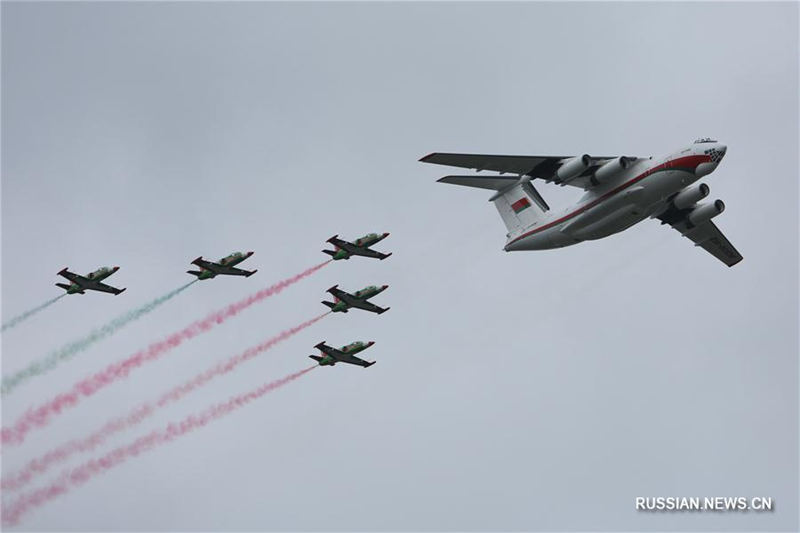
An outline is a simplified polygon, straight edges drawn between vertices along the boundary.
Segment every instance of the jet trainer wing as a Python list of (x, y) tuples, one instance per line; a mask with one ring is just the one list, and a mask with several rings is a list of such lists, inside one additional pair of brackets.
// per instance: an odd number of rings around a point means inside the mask
[(685, 218), (675, 221), (665, 220), (666, 217), (659, 216), (663, 223), (668, 223), (683, 235), (693, 241), (695, 245), (701, 247), (710, 253), (729, 267), (733, 266), (741, 261), (743, 257), (730, 242), (713, 222), (709, 221), (695, 226), (690, 225)]
[(106, 284), (99, 282), (91, 282), (87, 285), (82, 287), (88, 290), (93, 290), (103, 292), (111, 293), (117, 295), (126, 290), (125, 288), (121, 289), (116, 288)]
[(358, 308), (370, 312), (381, 314), (390, 308), (383, 308), (364, 300), (356, 300), (349, 304), (352, 308)]
[(77, 274), (70, 272), (66, 267), (57, 274), (71, 281), (80, 285), (82, 281), (86, 282), (90, 281), (89, 279)]
[(328, 242), (352, 255), (356, 255), (374, 258), (383, 259), (390, 257), (391, 253), (387, 254), (381, 253), (364, 246), (356, 246), (355, 244), (342, 240), (337, 237), (333, 237), (326, 242)]
[(339, 356), (344, 355), (341, 351), (336, 349), (329, 346), (323, 342), (322, 342), (314, 346), (318, 349), (327, 355), (338, 359)]
[(235, 267), (231, 267), (208, 261), (201, 258), (198, 258), (191, 262), (200, 267), (215, 273), (215, 274), (243, 276), (247, 277), (257, 272), (257, 270), (249, 271), (241, 269)]
[[(458, 153), (432, 153), (420, 159), (421, 162), (464, 168), (474, 169), (478, 171), (487, 170), (518, 175), (525, 175), (562, 185), (570, 185), (587, 188), (592, 174), (606, 161), (615, 158), (610, 156), (592, 156), (592, 164), (578, 177), (563, 183), (557, 176), (556, 172), (563, 162), (574, 156), (529, 156), (507, 155), (466, 154)], [(499, 176), (481, 176), (480, 180), (475, 180), (470, 183), (459, 183), (455, 181), (439, 180), (451, 183), (462, 184), (490, 189), (499, 189), (509, 183), (507, 178)], [(454, 176), (452, 178), (461, 179), (470, 177)]]
[(345, 303), (351, 304), (355, 299), (348, 293), (339, 289), (336, 285), (325, 291), (331, 294), (336, 298), (340, 300), (345, 301)]
[(337, 357), (337, 361), (343, 363), (351, 364), (364, 367), (368, 367), (376, 363), (374, 362), (369, 362), (352, 355), (342, 354)]

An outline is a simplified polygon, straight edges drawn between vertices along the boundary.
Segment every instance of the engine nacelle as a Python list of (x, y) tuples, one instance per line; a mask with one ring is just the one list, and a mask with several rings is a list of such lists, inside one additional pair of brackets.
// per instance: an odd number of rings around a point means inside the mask
[(724, 202), (720, 200), (715, 200), (714, 202), (700, 205), (693, 209), (688, 216), (688, 221), (695, 226), (705, 223), (722, 213), (725, 208)]
[(620, 156), (603, 164), (595, 173), (592, 178), (592, 183), (595, 184), (605, 183), (609, 181), (620, 172), (628, 168), (633, 160), (624, 156)]
[(563, 181), (568, 181), (579, 176), (582, 173), (591, 165), (591, 157), (584, 153), (583, 155), (569, 159), (562, 164), (557, 171), (556, 174), (559, 179)]
[(673, 200), (675, 207), (679, 209), (687, 209), (709, 195), (710, 189), (706, 184), (700, 183), (687, 188), (678, 193)]

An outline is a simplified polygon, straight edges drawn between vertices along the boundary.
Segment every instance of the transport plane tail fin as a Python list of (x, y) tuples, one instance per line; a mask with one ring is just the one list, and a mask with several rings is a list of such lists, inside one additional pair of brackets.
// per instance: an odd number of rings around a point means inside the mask
[(509, 232), (510, 233), (525, 229), (541, 219), (543, 214), (549, 210), (549, 206), (530, 182), (531, 177), (496, 176), (447, 176), (438, 180), (439, 182), (488, 189), (497, 191), (490, 199), (495, 205)]

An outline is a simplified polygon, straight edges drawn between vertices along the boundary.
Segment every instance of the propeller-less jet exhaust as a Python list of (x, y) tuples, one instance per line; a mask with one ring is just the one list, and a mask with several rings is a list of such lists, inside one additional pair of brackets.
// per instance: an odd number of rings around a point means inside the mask
[(337, 363), (345, 363), (365, 367), (365, 368), (375, 364), (375, 361), (369, 362), (354, 356), (358, 353), (367, 349), (373, 345), (374, 341), (365, 342), (357, 341), (337, 349), (329, 346), (323, 341), (316, 345), (315, 348), (320, 349), (322, 356), (310, 355), (309, 357), (318, 362), (319, 366), (333, 366)]
[(201, 256), (191, 262), (202, 270), (190, 270), (186, 272), (193, 275), (200, 280), (212, 279), (218, 275), (228, 275), (249, 277), (257, 272), (257, 270), (248, 271), (234, 267), (254, 254), (253, 250), (246, 252), (235, 252), (221, 259), (217, 262), (206, 261)]
[(338, 238), (337, 234), (325, 241), (334, 245), (335, 250), (321, 250), (325, 253), (331, 256), (335, 260), (349, 259), (352, 256), (361, 256), (375, 258), (382, 260), (392, 255), (391, 253), (385, 254), (370, 249), (371, 246), (391, 235), (388, 232), (383, 234), (371, 233), (357, 239), (353, 242), (349, 242)]
[[(727, 265), (732, 267), (743, 258), (711, 220), (725, 209), (721, 199), (708, 203), (699, 203), (711, 191), (705, 183), (694, 183), (715, 170), (726, 153), (726, 146), (710, 138), (703, 138), (675, 152), (661, 158), (617, 156), (523, 156), (433, 153), (421, 158), (422, 162), (472, 169), (498, 171), (499, 175), (479, 176), (445, 176), (438, 182), (488, 189), (496, 191), (490, 199), (495, 205), (508, 230), (504, 251), (553, 249), (602, 238), (622, 231), (647, 218), (655, 218), (669, 225)], [(586, 192), (577, 204), (558, 212), (553, 213), (531, 182), (535, 179), (582, 188)]]
[(102, 267), (84, 276), (70, 272), (67, 267), (57, 273), (71, 282), (70, 284), (60, 283), (56, 283), (57, 286), (65, 290), (67, 294), (85, 294), (85, 290), (90, 290), (109, 293), (117, 295), (125, 291), (126, 288), (119, 289), (100, 282), (119, 270), (119, 266), (112, 267)]
[(378, 314), (381, 314), (390, 309), (388, 306), (386, 309), (366, 301), (387, 289), (389, 285), (377, 286), (368, 286), (351, 294), (338, 288), (338, 284), (326, 290), (334, 297), (334, 302), (324, 301), (320, 302), (330, 308), (333, 313), (340, 312), (347, 313), (350, 308), (355, 308), (360, 309)]

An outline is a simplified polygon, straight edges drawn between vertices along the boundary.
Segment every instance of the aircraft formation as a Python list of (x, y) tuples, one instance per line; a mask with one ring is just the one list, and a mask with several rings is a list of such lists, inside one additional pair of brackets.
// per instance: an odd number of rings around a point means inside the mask
[[(382, 308), (367, 300), (388, 289), (388, 285), (366, 287), (353, 293), (349, 293), (340, 289), (337, 284), (326, 291), (333, 296), (333, 302), (321, 301), (334, 313), (346, 313), (353, 308), (380, 314), (389, 311), (390, 307)], [(206, 260), (201, 256), (191, 262), (200, 269), (186, 271), (200, 280), (212, 279), (221, 275), (251, 277), (258, 269), (250, 271), (235, 267), (254, 254), (253, 250), (246, 252), (234, 252), (216, 262)], [(374, 251), (370, 247), (389, 236), (389, 233), (370, 233), (351, 242), (340, 239), (337, 234), (326, 241), (334, 245), (335, 250), (322, 250), (334, 260), (349, 260), (353, 255), (383, 260), (392, 255)], [(119, 266), (100, 268), (84, 276), (70, 272), (65, 268), (57, 274), (69, 279), (72, 284), (56, 283), (69, 294), (84, 294), (88, 290), (111, 293), (117, 295), (123, 292), (126, 288), (119, 289), (101, 282), (118, 271)], [(327, 346), (324, 341), (315, 346), (323, 355), (310, 357), (318, 362), (320, 366), (333, 366), (339, 362), (368, 367), (375, 363), (358, 358), (354, 355), (372, 346), (374, 341), (365, 342), (357, 341), (337, 349)]]
[[(617, 234), (649, 217), (668, 225), (730, 267), (743, 258), (711, 220), (724, 211), (723, 201), (702, 202), (710, 193), (708, 185), (697, 181), (715, 171), (728, 148), (713, 139), (705, 138), (661, 158), (621, 156), (523, 156), (435, 153), (422, 157), (421, 162), (497, 172), (493, 175), (448, 175), (437, 181), (495, 191), (490, 198), (508, 229), (504, 251), (537, 250), (558, 248)], [(322, 250), (330, 259), (193, 323), (159, 343), (152, 344), (146, 352), (138, 352), (81, 382), (34, 410), (27, 411), (15, 424), (2, 428), (2, 443), (21, 443), (27, 433), (84, 397), (90, 396), (100, 387), (127, 376), (131, 369), (160, 355), (185, 340), (239, 312), (243, 307), (275, 293), (333, 261), (348, 260), (354, 256), (383, 260), (392, 255), (371, 249), (390, 233), (371, 233), (350, 242), (335, 235), (327, 240), (334, 248)], [(196, 279), (113, 321), (79, 342), (74, 342), (10, 376), (3, 376), (2, 393), (66, 360), (195, 283), (221, 276), (251, 277), (257, 270), (245, 270), (238, 266), (253, 255), (254, 251), (232, 253), (214, 262), (199, 257), (190, 262), (195, 268), (186, 272)], [(336, 284), (326, 291), (333, 299), (320, 302), (329, 310), (231, 359), (229, 364), (216, 366), (199, 376), (221, 375), (248, 358), (312, 324), (330, 313), (348, 313), (352, 308), (381, 315), (390, 309), (369, 301), (387, 289), (389, 285), (370, 285), (351, 293)], [(313, 347), (320, 352), (309, 356), (316, 364), (241, 397), (248, 398), (262, 394), (319, 366), (333, 366), (340, 363), (368, 368), (376, 363), (357, 356), (374, 345), (374, 341), (355, 341), (337, 348), (322, 340)], [(126, 290), (105, 283), (120, 267), (103, 267), (83, 276), (65, 268), (57, 273), (70, 283), (55, 283), (64, 293), (10, 322), (16, 323), (66, 295), (97, 291), (118, 295)], [(554, 213), (531, 181), (536, 180), (582, 188), (585, 192), (575, 205)], [(197, 385), (196, 377), (161, 398), (177, 398)], [(28, 474), (26, 470), (7, 483), (25, 484)], [(94, 442), (96, 434), (106, 435), (108, 424), (84, 442)], [(17, 512), (24, 513), (28, 500), (24, 499)], [(59, 453), (43, 456), (57, 459), (63, 456)], [(43, 464), (35, 461), (31, 473)]]

